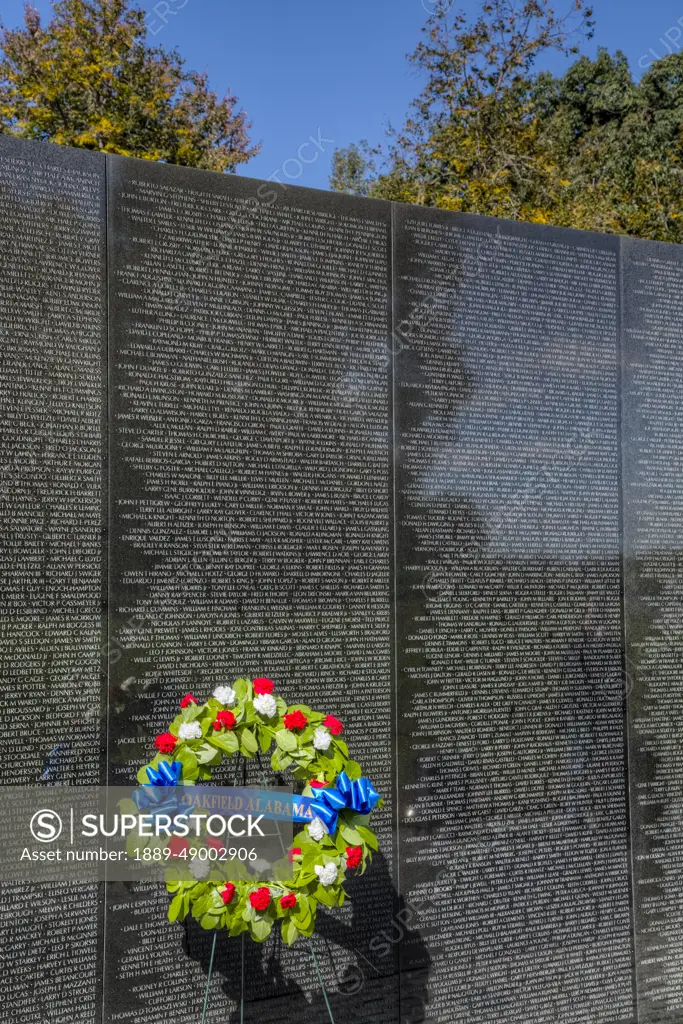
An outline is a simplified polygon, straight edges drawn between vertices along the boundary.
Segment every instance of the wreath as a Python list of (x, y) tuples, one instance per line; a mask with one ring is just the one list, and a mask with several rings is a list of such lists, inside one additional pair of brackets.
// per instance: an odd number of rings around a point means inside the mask
[[(302, 786), (309, 810), (306, 826), (298, 833), (286, 855), (273, 866), (274, 881), (260, 882), (248, 873), (246, 866), (235, 860), (221, 862), (193, 859), (190, 865), (191, 880), (178, 868), (170, 867), (166, 874), (166, 889), (173, 895), (168, 914), (170, 922), (182, 921), (190, 914), (206, 930), (226, 929), (232, 937), (247, 932), (256, 942), (264, 942), (280, 919), (283, 939), (289, 945), (314, 933), (318, 906), (341, 907), (347, 898), (343, 883), (351, 872), (363, 874), (379, 844), (368, 824), (369, 814), (384, 803), (368, 779), (362, 777), (361, 765), (349, 758), (348, 748), (342, 737), (345, 728), (335, 716), (318, 712), (303, 704), (287, 705), (268, 678), (239, 679), (231, 686), (218, 686), (204, 705), (188, 692), (180, 702), (180, 711), (166, 732), (155, 737), (156, 756), (137, 773), (143, 787), (189, 786), (212, 779), (212, 771), (225, 759), (240, 755), (248, 759), (271, 753), (270, 764), (274, 773), (289, 771)], [(201, 845), (225, 851), (223, 842), (215, 838), (186, 838), (175, 835), (149, 840), (166, 849), (165, 858), (185, 858)]]

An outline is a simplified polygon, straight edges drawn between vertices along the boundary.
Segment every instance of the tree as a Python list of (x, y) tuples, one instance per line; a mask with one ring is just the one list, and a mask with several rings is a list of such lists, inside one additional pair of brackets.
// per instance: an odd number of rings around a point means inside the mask
[(553, 223), (669, 241), (683, 241), (681, 218), (683, 200), (683, 56), (674, 53), (652, 65), (638, 83), (634, 82), (624, 54), (609, 55), (606, 50), (600, 50), (594, 62), (585, 57), (578, 60), (561, 80), (545, 74), (537, 78), (535, 102), (546, 148), (561, 170), (564, 185), (551, 210)]
[[(638, 84), (634, 82), (624, 54), (599, 50), (595, 60), (580, 56), (561, 78), (534, 69), (539, 57), (550, 50), (576, 56), (580, 41), (593, 33), (592, 12), (579, 0), (559, 19), (544, 0), (483, 0), (480, 15), (471, 26), (462, 14), (440, 7), (426, 24), (425, 37), (410, 59), (426, 76), (426, 87), (414, 103), (403, 131), (395, 134), (381, 174), (367, 163), (353, 175), (336, 175), (334, 186), (351, 192), (357, 183), (367, 195), (449, 209), (683, 242), (680, 212), (683, 208), (683, 56), (675, 53), (651, 65)], [(335, 154), (335, 170), (347, 167), (349, 150)]]
[(366, 140), (362, 140), (359, 145), (354, 143), (345, 149), (339, 149), (334, 152), (332, 173), (330, 179), (331, 186), (335, 191), (358, 196), (367, 196), (372, 186), (372, 177), (375, 172), (374, 163)]
[(186, 70), (179, 53), (146, 45), (145, 11), (129, 7), (128, 0), (55, 0), (53, 20), (44, 28), (37, 10), (27, 5), (22, 29), (0, 29), (0, 132), (84, 148), (230, 173), (258, 151), (249, 141), (250, 124), (232, 94), (220, 99), (208, 86), (207, 76)]
[(543, 219), (534, 209), (537, 177), (544, 178), (545, 168), (539, 153), (536, 125), (530, 105), (531, 73), (536, 59), (547, 50), (575, 53), (579, 36), (592, 33), (592, 13), (582, 0), (572, 0), (571, 9), (562, 17), (556, 16), (546, 0), (486, 0), (473, 24), (469, 24), (465, 15), (441, 3), (427, 22), (422, 40), (409, 60), (426, 78), (426, 87), (414, 103), (404, 129), (394, 136), (389, 161), (391, 168), (370, 187), (369, 194), (448, 208)]

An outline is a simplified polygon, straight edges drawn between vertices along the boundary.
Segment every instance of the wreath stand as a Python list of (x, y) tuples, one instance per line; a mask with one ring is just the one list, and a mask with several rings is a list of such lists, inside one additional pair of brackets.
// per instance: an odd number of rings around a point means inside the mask
[[(317, 977), (320, 984), (330, 1022), (335, 1024), (326, 988), (316, 955), (312, 938), (308, 938), (308, 943)], [(206, 1016), (208, 1008), (218, 934), (214, 934), (201, 1020), (201, 1024), (206, 1024)], [(245, 954), (245, 937), (242, 933), (241, 940), (241, 986), (240, 1009), (240, 1024), (244, 1024)], [(267, 778), (262, 766), (260, 754), (257, 755), (259, 768), (265, 788), (269, 788)], [(246, 785), (247, 777), (247, 767), (246, 762), (243, 758), (243, 785)], [(237, 771), (236, 771), (234, 785), (237, 785)]]
[[(327, 992), (317, 959), (312, 939), (308, 938), (308, 943), (316, 973), (323, 993), (325, 1004), (331, 1024), (335, 1024)], [(214, 935), (202, 1015), (201, 1024), (206, 1024), (206, 1016), (208, 1007), (216, 947), (218, 936), (216, 932)], [(241, 938), (241, 987), (240, 1010), (240, 1024), (244, 1024), (244, 979), (245, 967), (244, 944), (244, 934)]]

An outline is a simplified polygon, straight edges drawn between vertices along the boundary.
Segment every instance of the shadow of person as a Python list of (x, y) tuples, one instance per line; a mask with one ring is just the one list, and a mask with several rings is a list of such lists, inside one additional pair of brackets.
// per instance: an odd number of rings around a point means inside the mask
[[(249, 937), (232, 939), (219, 932), (213, 970), (220, 978), (221, 991), (232, 1008), (226, 1024), (242, 1024), (240, 1001), (243, 994), (245, 1002), (244, 1024), (300, 1024), (304, 1012), (307, 1024), (330, 1024), (330, 1011), (336, 1024), (420, 1024), (424, 1020), (431, 958), (419, 930), (419, 913), (397, 895), (385, 857), (378, 852), (365, 875), (348, 880), (348, 901), (342, 912), (320, 908), (313, 943), (301, 939), (291, 950), (283, 944), (278, 925), (265, 943), (257, 945)], [(198, 961), (204, 973), (208, 975), (213, 937), (192, 920), (186, 923), (185, 949), (189, 957)]]
[[(326, 976), (334, 978), (328, 998), (335, 1022), (341, 1021), (347, 1024), (395, 1024), (421, 1024), (425, 1019), (431, 958), (426, 944), (420, 932), (420, 912), (396, 892), (386, 859), (381, 852), (375, 855), (371, 869), (362, 877), (354, 877), (347, 886), (352, 912), (351, 921), (327, 911), (319, 912), (316, 933), (316, 947), (321, 968), (326, 964)], [(319, 989), (314, 995), (311, 1005), (315, 1024), (328, 1022), (323, 992)], [(350, 952), (353, 960), (344, 957), (342, 968), (336, 967), (341, 949)], [(393, 908), (391, 915), (381, 911), (389, 905)]]

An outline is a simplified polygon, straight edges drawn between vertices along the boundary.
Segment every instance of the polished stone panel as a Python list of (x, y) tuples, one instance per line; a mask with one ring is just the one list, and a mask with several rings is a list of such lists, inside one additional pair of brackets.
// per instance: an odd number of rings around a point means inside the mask
[[(416, 909), (416, 923), (432, 959), (427, 1019), (459, 1024), (505, 1021), (510, 1024), (634, 1020), (621, 638), (618, 240), (408, 207), (395, 208), (395, 381), (397, 437), (398, 604), (400, 844), (400, 890)], [(404, 999), (426, 986), (419, 957), (403, 946)]]
[(630, 735), (634, 889), (636, 893), (636, 938), (640, 1021), (649, 1022), (679, 1020), (683, 1007), (683, 955), (679, 944), (683, 913), (683, 830), (681, 826), (683, 668), (683, 458), (683, 297), (683, 250), (678, 246), (623, 239), (624, 346), (624, 448), (627, 664), (630, 694)]
[[(397, 1020), (397, 984), (380, 984), (395, 969), (395, 955), (374, 966), (361, 1000), (342, 992), (358, 956), (394, 913), (392, 597), (390, 318), (390, 206), (294, 189), (268, 197), (256, 182), (113, 158), (109, 163), (111, 455), (111, 637), (122, 655), (112, 667), (110, 780), (120, 782), (147, 759), (151, 738), (173, 715), (178, 695), (190, 690), (201, 696), (240, 675), (268, 675), (288, 701), (303, 700), (344, 720), (354, 754), (388, 803), (375, 819), (384, 849), (369, 875), (352, 885), (364, 894), (356, 905), (320, 927), (330, 941), (321, 945), (320, 960), (343, 1019), (378, 1024)], [(182, 929), (168, 927), (156, 891), (115, 898), (110, 906), (107, 1009), (120, 1004), (122, 983), (135, 969), (133, 1021), (156, 1022), (159, 1006), (189, 1014), (196, 1005), (207, 957), (207, 937), (187, 929), (188, 971), (168, 973), (167, 962), (183, 960)], [(308, 949), (261, 948), (247, 943), (247, 1000), (273, 998), (267, 1012), (259, 1001), (258, 1019), (297, 1020), (302, 995), (318, 988)], [(215, 1006), (225, 1014), (233, 1013), (241, 943), (232, 940), (221, 953), (223, 990), (216, 980)], [(137, 923), (134, 942), (120, 928), (146, 899), (150, 912)], [(326, 1019), (320, 994), (311, 1021)], [(163, 998), (152, 983), (165, 978)]]
[[(0, 138), (0, 548), (2, 586), (0, 590), (0, 671), (3, 725), (0, 734), (1, 782), (13, 785), (98, 784), (104, 767), (103, 728), (105, 709), (101, 652), (105, 643), (104, 589), (106, 329), (105, 158), (55, 147)], [(3, 1019), (12, 1024), (29, 1020), (71, 1021), (92, 1024), (100, 1006), (101, 959), (98, 938), (100, 911), (97, 887), (44, 886), (36, 889), (17, 883), (1, 886), (0, 937), (3, 965)]]

